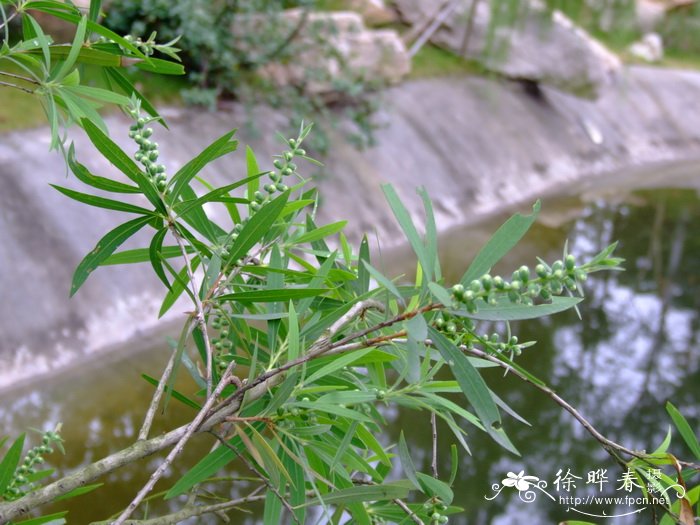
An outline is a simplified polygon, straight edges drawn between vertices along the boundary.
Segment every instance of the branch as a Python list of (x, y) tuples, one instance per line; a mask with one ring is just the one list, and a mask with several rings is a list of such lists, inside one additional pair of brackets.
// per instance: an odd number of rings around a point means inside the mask
[[(143, 440), (147, 439), (158, 406), (165, 390), (165, 387), (172, 373), (175, 364), (175, 360), (177, 353), (177, 349), (174, 349), (160, 380), (156, 390), (153, 396), (145, 417), (137, 439), (139, 440)], [(183, 329), (185, 330), (189, 327), (189, 322)]]
[[(159, 517), (141, 520), (135, 519), (125, 520), (124, 525), (174, 525), (190, 518), (223, 511), (248, 503), (264, 500), (266, 496), (257, 494), (265, 487), (261, 486), (245, 497), (217, 504), (197, 506), (191, 505), (184, 508), (177, 512)], [(94, 522), (90, 525), (108, 525), (111, 523), (108, 519), (104, 521)]]
[(36, 85), (40, 85), (40, 83), (34, 79), (24, 76), (4, 71), (0, 71), (0, 75), (17, 79)]
[(433, 477), (437, 479), (439, 476), (438, 470), (437, 443), (438, 439), (437, 428), (436, 415), (433, 410), (431, 413), (432, 443), (432, 461), (431, 465)]
[(0, 81), (0, 86), (10, 87), (15, 88), (30, 94), (34, 94), (34, 91), (31, 90), (18, 85), (2, 81)]
[(494, 356), (477, 349), (469, 349), (465, 347), (461, 347), (464, 353), (476, 357), (489, 361), (514, 374), (524, 381), (532, 385), (552, 399), (556, 403), (573, 416), (595, 439), (601, 443), (606, 450), (616, 450), (630, 456), (643, 459), (645, 457), (643, 453), (634, 451), (614, 442), (603, 435), (571, 405), (562, 398), (548, 386), (534, 382), (521, 372)]
[(195, 317), (202, 333), (205, 347), (206, 359), (206, 365), (207, 397), (211, 396), (213, 374), (212, 373), (212, 353), (204, 312), (195, 282), (193, 273), (188, 253), (183, 240), (174, 223), (170, 223), (170, 229), (177, 242), (185, 261), (187, 273), (192, 290), (192, 295), (195, 306)]
[(230, 382), (229, 378), (236, 362), (231, 360), (222, 377), (213, 393), (209, 396), (206, 402), (197, 415), (187, 426), (185, 432), (163, 462), (159, 466), (129, 505), (112, 525), (123, 525), (124, 521), (130, 516), (148, 493), (152, 490), (156, 483), (163, 475), (174, 460), (182, 451), (185, 445), (191, 437), (204, 421), (214, 403), (223, 390)]
[(418, 525), (425, 525), (423, 521), (400, 499), (395, 499), (391, 501), (401, 508), (407, 515), (412, 521)]

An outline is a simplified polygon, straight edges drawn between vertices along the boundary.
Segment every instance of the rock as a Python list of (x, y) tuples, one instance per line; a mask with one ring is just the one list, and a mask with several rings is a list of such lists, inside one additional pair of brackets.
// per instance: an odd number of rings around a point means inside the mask
[[(296, 85), (311, 93), (332, 94), (338, 83), (366, 81), (394, 84), (403, 79), (410, 71), (410, 60), (404, 44), (396, 31), (387, 29), (371, 30), (366, 28), (359, 13), (351, 12), (310, 12), (306, 14), (300, 9), (291, 9), (284, 12), (284, 23), (288, 28), (297, 26), (302, 17), (307, 17), (303, 27), (293, 38), (293, 42), (299, 44), (300, 50), (291, 61), (269, 63), (259, 70), (262, 76), (279, 86)], [(257, 18), (247, 25), (237, 21), (237, 30), (260, 31), (264, 20)]]
[[(454, 12), (437, 29), (430, 38), (431, 42), (450, 51), (478, 61), (489, 70), (513, 79), (526, 80), (549, 85), (570, 93), (589, 98), (596, 98), (612, 81), (621, 64), (618, 58), (559, 11), (555, 11), (550, 18), (538, 2), (531, 1), (515, 25), (496, 27), (493, 40), (489, 41), (489, 29), (492, 9), (487, 0), (477, 0), (477, 6), (469, 0), (458, 4)], [(402, 20), (415, 25), (428, 26), (426, 18), (432, 18), (450, 1), (437, 3), (430, 0), (394, 0)], [(470, 13), (474, 18), (469, 22)]]
[(348, 0), (348, 8), (359, 13), (362, 17), (365, 23), (370, 27), (392, 23), (398, 20), (397, 13), (392, 9), (388, 8), (383, 0)]
[(664, 52), (662, 39), (660, 35), (656, 33), (648, 33), (640, 40), (632, 44), (629, 48), (629, 52), (634, 56), (648, 62), (659, 62), (663, 57)]
[(635, 9), (635, 14), (637, 26), (644, 32), (651, 32), (661, 23), (668, 12), (680, 8), (689, 7), (695, 4), (697, 0), (636, 0), (634, 5)]

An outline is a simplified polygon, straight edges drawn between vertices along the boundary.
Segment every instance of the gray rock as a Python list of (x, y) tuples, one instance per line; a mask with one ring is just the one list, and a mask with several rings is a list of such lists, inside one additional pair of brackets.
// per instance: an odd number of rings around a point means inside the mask
[[(616, 56), (560, 12), (555, 11), (551, 19), (537, 2), (525, 3), (520, 18), (516, 24), (496, 28), (490, 36), (491, 8), (488, 0), (480, 0), (473, 9), (472, 0), (466, 0), (458, 5), (452, 15), (445, 20), (430, 38), (431, 42), (450, 51), (479, 61), (489, 70), (512, 79), (528, 80), (549, 85), (570, 93), (594, 99), (609, 85), (620, 68), (620, 61)], [(414, 25), (426, 25), (425, 21), (434, 16), (447, 2), (436, 3), (430, 0), (394, 0), (402, 20)], [(474, 19), (469, 22), (470, 14)]]
[(383, 0), (348, 0), (347, 4), (348, 8), (359, 13), (362, 17), (365, 23), (370, 27), (378, 25), (382, 25), (396, 22), (398, 18), (396, 11), (387, 7)]
[[(291, 62), (271, 62), (260, 69), (260, 74), (277, 85), (297, 85), (312, 93), (332, 93), (336, 82), (373, 80), (388, 84), (396, 84), (410, 72), (410, 60), (404, 44), (396, 31), (387, 29), (377, 30), (367, 29), (360, 14), (355, 12), (311, 12), (306, 15), (299, 8), (285, 11), (283, 25), (294, 28), (302, 17), (307, 16), (306, 22), (293, 40), (300, 44), (300, 51)], [(239, 23), (238, 30), (261, 30), (257, 20), (247, 26)], [(316, 72), (310, 79), (309, 71)], [(322, 41), (325, 45), (318, 46), (318, 41)]]

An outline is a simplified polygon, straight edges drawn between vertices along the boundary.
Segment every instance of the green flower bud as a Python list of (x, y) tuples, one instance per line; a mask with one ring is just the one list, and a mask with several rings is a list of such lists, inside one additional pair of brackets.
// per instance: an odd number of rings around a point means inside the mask
[(478, 280), (474, 280), (470, 282), (469, 288), (475, 293), (480, 293), (482, 289), (482, 285), (480, 281)]
[(481, 277), (481, 283), (484, 289), (484, 290), (489, 291), (491, 288), (493, 284), (493, 280), (491, 276), (488, 274), (486, 274)]
[(511, 289), (515, 291), (519, 291), (521, 289), (522, 285), (521, 281), (517, 280), (513, 280), (510, 284)]
[(541, 278), (545, 278), (548, 276), (548, 272), (546, 268), (543, 264), (539, 264), (535, 267), (535, 271), (537, 275)]
[(565, 264), (566, 269), (570, 271), (574, 270), (575, 266), (575, 257), (571, 254), (566, 255)]
[(543, 289), (540, 292), (540, 297), (545, 300), (549, 300), (551, 298), (551, 294), (549, 290), (545, 288), (541, 288)]
[(145, 125), (146, 121), (143, 117), (139, 117), (137, 120), (137, 124), (139, 128), (141, 128)]
[(285, 152), (284, 153), (284, 159), (289, 162), (290, 161), (292, 160), (294, 156), (292, 152), (287, 151)]
[(288, 144), (293, 147), (295, 147), (297, 144), (297, 140), (293, 138), (291, 138), (288, 140)]
[(153, 133), (153, 132), (152, 128), (145, 128), (142, 132), (142, 136), (146, 138), (149, 138)]
[(528, 267), (523, 265), (518, 271), (519, 276), (520, 280), (524, 283), (528, 283), (530, 276), (530, 270)]
[(585, 282), (587, 279), (587, 275), (585, 271), (581, 269), (576, 269), (574, 273), (575, 277), (575, 279), (581, 282)]
[(552, 275), (553, 277), (554, 278), (559, 280), (563, 279), (564, 275), (564, 273), (562, 269), (555, 269)]
[(458, 283), (453, 286), (452, 286), (451, 290), (453, 295), (459, 300), (461, 300), (464, 295), (464, 286)]
[(472, 301), (475, 299), (475, 295), (473, 291), (469, 290), (467, 290), (463, 295), (464, 300), (467, 301)]
[(381, 400), (385, 399), (386, 395), (386, 392), (383, 390), (379, 390), (376, 394), (376, 396), (375, 396), (377, 400)]
[(274, 160), (273, 164), (276, 169), (282, 169), (284, 165), (282, 161), (278, 159)]
[(295, 172), (297, 169), (297, 165), (293, 163), (289, 163), (287, 167), (293, 172)]
[(454, 322), (450, 321), (449, 323), (448, 321), (446, 328), (447, 332), (452, 333), (456, 333), (457, 329), (456, 325)]
[(288, 190), (288, 186), (284, 184), (276, 184), (276, 186), (279, 192), (284, 192)]
[(564, 268), (564, 263), (560, 260), (556, 260), (552, 265), (552, 270), (554, 271), (559, 270), (563, 270)]
[(497, 276), (493, 278), (493, 285), (494, 285), (496, 289), (502, 290), (504, 287), (504, 281), (501, 276)]
[(264, 186), (264, 190), (270, 194), (271, 194), (275, 193), (277, 189), (275, 185), (273, 184), (265, 184)]
[(257, 202), (252, 202), (250, 205), (251, 209), (254, 211), (259, 211), (261, 207), (261, 205)]
[(304, 156), (306, 155), (306, 151), (305, 150), (301, 148), (297, 148), (295, 152), (297, 155)]

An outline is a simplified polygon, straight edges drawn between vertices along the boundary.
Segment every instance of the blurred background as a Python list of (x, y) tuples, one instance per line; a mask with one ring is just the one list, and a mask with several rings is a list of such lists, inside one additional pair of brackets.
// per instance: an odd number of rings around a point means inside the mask
[[(320, 221), (348, 219), (348, 237), (355, 242), (366, 232), (383, 272), (412, 276), (415, 266), (378, 187), (391, 181), (420, 223), (422, 204), (414, 189), (424, 185), (434, 200), (447, 282), (458, 279), (474, 255), (505, 218), (542, 198), (542, 216), (521, 244), (495, 271), (506, 274), (521, 265), (559, 257), (566, 240), (572, 253), (583, 259), (616, 240), (627, 271), (590, 280), (579, 320), (574, 311), (513, 327), (520, 339), (539, 341), (520, 358), (523, 366), (548, 383), (608, 437), (631, 448), (652, 449), (661, 443), (669, 424), (664, 402), (672, 401), (698, 430), (700, 418), (700, 298), (700, 2), (689, 0), (326, 0), (298, 2), (216, 0), (105, 1), (105, 24), (121, 34), (164, 42), (178, 36), (188, 74), (178, 78), (131, 73), (166, 118), (169, 128), (156, 129), (162, 160), (173, 172), (223, 132), (238, 127), (237, 138), (254, 149), (263, 170), (283, 147), (275, 134), (289, 135), (303, 121), (316, 123), (307, 151), (324, 164), (299, 166), (321, 188)], [(52, 428), (62, 420), (68, 455), (50, 458), (62, 473), (133, 441), (153, 388), (140, 375), (158, 376), (170, 350), (166, 340), (182, 317), (182, 307), (157, 320), (164, 289), (147, 267), (101, 267), (71, 301), (67, 297), (74, 267), (117, 220), (110, 212), (73, 203), (48, 186), (49, 182), (80, 189), (58, 154), (48, 152), (50, 136), (41, 107), (26, 93), (0, 87), (0, 433), (14, 435), (29, 427)], [(614, 482), (621, 470), (566, 412), (513, 377), (488, 370), (486, 380), (531, 426), (507, 418), (506, 428), (523, 457), (512, 456), (472, 428), (468, 441), (473, 455), (462, 459), (454, 499), (465, 511), (450, 522), (468, 524), (554, 523), (579, 517), (544, 496), (526, 504), (513, 490), (486, 501), (506, 473), (523, 471), (552, 483), (559, 468), (579, 475), (604, 467)], [(87, 523), (122, 508), (148, 473), (152, 460), (112, 475), (106, 488), (89, 495), (90, 506), (75, 500), (70, 523)], [(246, 173), (241, 150), (214, 163), (205, 176), (214, 184), (230, 183)], [(78, 159), (96, 173), (117, 176), (77, 128), (72, 133)], [(417, 465), (429, 463), (429, 420), (409, 437)], [(106, 117), (113, 138), (129, 152), (128, 118), (115, 112)], [(175, 405), (159, 423), (164, 430), (191, 416)], [(56, 42), (71, 41), (70, 27), (45, 19)], [(605, 523), (653, 523), (647, 511)], [(589, 510), (610, 515), (629, 513), (629, 506), (606, 505)], [(449, 471), (449, 440), (441, 444), (441, 470)], [(208, 451), (193, 444), (183, 469)], [(260, 516), (239, 514), (236, 523), (257, 523)], [(99, 86), (102, 79), (88, 68), (81, 74)], [(405, 414), (388, 411), (387, 417), (399, 424)], [(679, 439), (673, 452), (690, 456)], [(181, 390), (194, 390), (183, 376)], [(243, 480), (231, 490), (245, 492)], [(577, 497), (591, 488), (580, 484)]]

